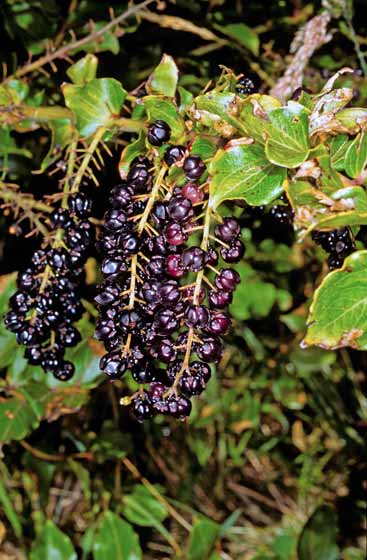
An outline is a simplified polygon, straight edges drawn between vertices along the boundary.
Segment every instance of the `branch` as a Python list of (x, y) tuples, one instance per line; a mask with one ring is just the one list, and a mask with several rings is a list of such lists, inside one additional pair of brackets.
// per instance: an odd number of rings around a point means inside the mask
[(98, 30), (93, 32), (86, 36), (69, 44), (63, 46), (51, 53), (49, 53), (41, 57), (33, 63), (27, 64), (17, 69), (14, 74), (11, 75), (6, 78), (5, 82), (15, 78), (19, 78), (57, 59), (64, 58), (73, 50), (77, 49), (90, 42), (102, 36), (111, 29), (116, 26), (129, 17), (139, 12), (150, 4), (158, 0), (146, 0), (138, 5), (130, 8), (118, 16), (114, 18), (107, 24)]

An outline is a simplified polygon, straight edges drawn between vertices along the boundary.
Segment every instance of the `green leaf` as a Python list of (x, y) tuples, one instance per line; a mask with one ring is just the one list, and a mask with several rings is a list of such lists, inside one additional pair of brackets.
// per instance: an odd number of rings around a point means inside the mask
[(184, 121), (180, 115), (176, 106), (172, 100), (156, 96), (146, 96), (143, 101), (148, 115), (148, 121), (151, 122), (158, 120), (163, 120), (168, 124), (171, 130), (171, 141), (179, 141), (184, 133), (185, 129)]
[(49, 395), (49, 389), (45, 386), (41, 384), (33, 384), (20, 388), (8, 398), (0, 397), (0, 443), (6, 443), (13, 440), (19, 440), (24, 438), (29, 433), (38, 426), (42, 417), (45, 412), (47, 402)]
[[(115, 54), (119, 54), (120, 47), (119, 40), (115, 33), (113, 29), (107, 31), (101, 36), (96, 39), (92, 40), (73, 50), (72, 54), (82, 51), (88, 53), (96, 53), (100, 52), (109, 51)], [(100, 21), (94, 23), (94, 30), (97, 31), (106, 26), (107, 21), (100, 20)], [(90, 32), (90, 27), (87, 31), (88, 35)]]
[(190, 560), (201, 560), (208, 557), (212, 551), (218, 536), (220, 528), (218, 524), (207, 518), (201, 517), (197, 517), (194, 522), (190, 538), (187, 558)]
[(68, 84), (63, 85), (62, 89), (67, 107), (73, 111), (75, 115), (78, 130), (82, 136), (91, 136), (101, 126), (107, 126), (113, 119), (118, 117), (126, 97), (126, 92), (118, 81), (112, 78), (102, 78), (100, 79), (93, 79), (83, 86)]
[(180, 114), (184, 114), (191, 106), (194, 98), (192, 93), (183, 87), (182, 86), (178, 86), (179, 100), (180, 98), (179, 110)]
[(103, 514), (99, 528), (94, 536), (93, 551), (93, 556), (94, 560), (104, 560), (108, 559), (121, 560), (139, 560), (143, 557), (139, 542), (138, 536), (133, 529), (130, 524), (123, 520), (111, 511), (107, 511)]
[(76, 133), (75, 128), (72, 124), (70, 119), (64, 118), (60, 118), (48, 121), (48, 127), (51, 131), (51, 141), (49, 149), (41, 164), (40, 170), (35, 173), (42, 173), (61, 156), (64, 148), (71, 143)]
[(367, 134), (363, 132), (358, 134), (350, 145), (345, 155), (345, 170), (348, 175), (353, 178), (357, 178), (360, 177), (366, 166), (367, 162)]
[(8, 492), (5, 486), (0, 479), (0, 504), (2, 504), (2, 510), (5, 514), (11, 525), (17, 538), (20, 539), (22, 534), (22, 528), (21, 523), (17, 514), (14, 508)]
[(125, 496), (124, 500), (125, 504), (124, 511), (124, 515), (133, 523), (143, 526), (154, 526), (155, 520), (162, 521), (166, 518), (168, 513), (165, 507), (151, 495), (143, 485), (137, 484), (133, 487), (133, 492), (129, 495)]
[(237, 319), (242, 320), (246, 320), (252, 317), (258, 318), (261, 317), (266, 317), (270, 312), (277, 298), (277, 292), (276, 287), (272, 284), (267, 282), (263, 282), (255, 278), (254, 280), (248, 279), (244, 282), (240, 284), (234, 294), (233, 302), (230, 307), (231, 314)]
[(125, 180), (127, 176), (131, 162), (138, 156), (142, 154), (145, 150), (145, 135), (142, 131), (138, 137), (135, 141), (131, 142), (123, 149), (118, 166), (119, 173), (121, 178)]
[(33, 544), (30, 553), (30, 560), (77, 560), (77, 556), (69, 537), (60, 530), (51, 520), (47, 520), (42, 531), (38, 536), (36, 541)]
[(281, 107), (280, 101), (273, 97), (268, 95), (254, 94), (247, 97), (244, 101), (242, 110), (240, 116), (241, 125), (243, 132), (257, 141), (263, 144), (265, 143), (266, 137), (264, 137), (264, 129), (267, 123), (268, 117), (268, 113), (273, 110)]
[(308, 112), (301, 104), (291, 101), (286, 105), (288, 106), (275, 109), (268, 113), (270, 124), (265, 124), (265, 129), (268, 136), (265, 149), (267, 157), (272, 163), (289, 168), (293, 168), (298, 166), (307, 159), (310, 149), (310, 145), (308, 131)]
[(149, 94), (154, 94), (163, 95), (169, 97), (175, 97), (178, 80), (178, 69), (172, 57), (164, 54), (159, 64), (155, 69), (147, 82), (146, 87)]
[(255, 55), (259, 55), (259, 49), (260, 43), (258, 35), (249, 27), (243, 23), (235, 23), (224, 26), (214, 26), (218, 29), (224, 34), (234, 39), (239, 43), (249, 50)]
[(309, 519), (303, 529), (298, 542), (298, 556), (299, 560), (337, 560), (339, 557), (339, 550), (336, 543), (337, 531), (337, 520), (335, 512), (328, 506), (320, 506)]
[(345, 166), (345, 157), (348, 146), (350, 142), (349, 140), (349, 136), (345, 134), (340, 134), (334, 137), (333, 137), (330, 143), (330, 153), (331, 163), (332, 167), (338, 171), (343, 171)]
[(217, 148), (216, 144), (207, 138), (199, 136), (195, 138), (195, 139), (191, 147), (190, 154), (193, 155), (197, 155), (201, 157), (201, 159), (206, 160), (211, 158), (215, 155)]
[(286, 169), (274, 166), (266, 159), (263, 147), (257, 144), (247, 145), (239, 145), (230, 146), (227, 150), (219, 150), (209, 166), (209, 172), (212, 176), (210, 184), (210, 199), (209, 203), (214, 210), (225, 200), (234, 199), (244, 199), (248, 204), (256, 206), (269, 203), (278, 197), (283, 191), (283, 183), (286, 177)]
[(79, 85), (84, 85), (92, 80), (96, 78), (96, 74), (98, 65), (98, 58), (92, 54), (88, 54), (82, 58), (68, 68), (66, 72), (68, 76), (74, 84)]
[(326, 276), (319, 288), (315, 292), (308, 319), (308, 328), (306, 336), (303, 342), (303, 346), (317, 345), (323, 348), (332, 349), (349, 346), (355, 349), (367, 350), (367, 289), (367, 250), (355, 252), (346, 259), (342, 268), (334, 271)]
[(215, 132), (226, 137), (232, 136), (233, 132), (233, 128), (240, 131), (243, 130), (242, 123), (238, 118), (243, 101), (236, 94), (229, 92), (220, 92), (213, 90), (199, 96), (194, 99), (194, 105), (191, 113), (193, 120), (207, 127), (214, 129)]
[(161, 522), (167, 517), (168, 513), (165, 507), (148, 492), (144, 486), (135, 484), (133, 493), (124, 497), (124, 507), (123, 512), (126, 518), (132, 523), (145, 527), (153, 527), (165, 537), (168, 542), (172, 543), (173, 539), (170, 534)]

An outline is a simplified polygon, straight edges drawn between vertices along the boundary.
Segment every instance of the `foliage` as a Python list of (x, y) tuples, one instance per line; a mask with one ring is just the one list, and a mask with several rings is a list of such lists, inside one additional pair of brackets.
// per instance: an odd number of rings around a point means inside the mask
[[(23, 270), (49, 230), (49, 211), (70, 186), (85, 189), (94, 200), (94, 225), (100, 225), (110, 186), (125, 178), (131, 162), (147, 150), (147, 126), (160, 118), (170, 125), (172, 143), (191, 143), (191, 152), (205, 160), (210, 180), (209, 209), (221, 216), (237, 215), (247, 255), (236, 267), (242, 279), (230, 309), (235, 321), (222, 358), (203, 396), (195, 402), (190, 419), (184, 424), (161, 416), (141, 426), (118, 401), (133, 381), (104, 382), (98, 364), (104, 349), (93, 337), (96, 310), (92, 302), (100, 277), (97, 253), (87, 259), (83, 318), (77, 323), (83, 340), (66, 355), (77, 366), (73, 380), (64, 383), (27, 364), (11, 333), (0, 324), (0, 441), (4, 452), (0, 464), (0, 554), (7, 558), (118, 558), (188, 558), (273, 560), (363, 558), (363, 433), (366, 405), (363, 388), (366, 357), (367, 95), (366, 79), (350, 69), (365, 68), (362, 3), (344, 0), (321, 3), (332, 19), (333, 38), (313, 56), (303, 77), (308, 89), (284, 103), (267, 93), (286, 69), (288, 49), (295, 31), (316, 13), (315, 3), (250, 3), (245, 11), (240, 3), (182, 1), (164, 8), (149, 1), (125, 14), (120, 3), (110, 3), (114, 10), (108, 23), (108, 2), (71, 2), (69, 10), (62, 3), (33, 0), (19, 4), (6, 0), (1, 8), (4, 42), (0, 50), (6, 73), (0, 86), (1, 231), (9, 234), (2, 249), (0, 308), (2, 316), (15, 289), (15, 270)], [(335, 271), (327, 271), (325, 251), (317, 246), (311, 232), (328, 232), (349, 227), (355, 249)], [(257, 92), (243, 96), (237, 88), (241, 72), (257, 83)], [(177, 166), (169, 171), (172, 183), (182, 184), (185, 175)], [(280, 208), (294, 214), (293, 224), (276, 221)], [(161, 164), (165, 148), (157, 148), (156, 159)], [(222, 66), (230, 60), (232, 69)]]

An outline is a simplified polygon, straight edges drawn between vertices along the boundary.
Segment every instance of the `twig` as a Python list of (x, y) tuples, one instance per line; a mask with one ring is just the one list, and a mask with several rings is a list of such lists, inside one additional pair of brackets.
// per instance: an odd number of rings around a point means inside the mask
[(15, 73), (7, 77), (5, 81), (15, 78), (19, 78), (45, 65), (50, 63), (54, 60), (66, 57), (70, 51), (77, 49), (90, 42), (102, 36), (111, 29), (119, 24), (124, 20), (140, 11), (157, 0), (146, 0), (138, 5), (130, 8), (118, 16), (116, 17), (103, 27), (78, 40), (63, 46), (56, 50), (41, 57), (32, 63), (24, 65), (16, 70)]

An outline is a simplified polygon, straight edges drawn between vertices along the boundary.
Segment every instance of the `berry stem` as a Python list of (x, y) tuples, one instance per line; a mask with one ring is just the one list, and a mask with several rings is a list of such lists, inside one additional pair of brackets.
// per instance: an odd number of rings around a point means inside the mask
[(162, 181), (166, 172), (166, 167), (162, 167), (158, 173), (151, 192), (147, 203), (137, 228), (138, 233), (141, 234), (145, 228), (153, 206), (156, 198), (158, 196)]
[(88, 166), (93, 156), (108, 127), (104, 126), (97, 129), (97, 130), (89, 147), (86, 152), (81, 164), (74, 178), (72, 188), (72, 192), (77, 192), (80, 184), (88, 168)]

